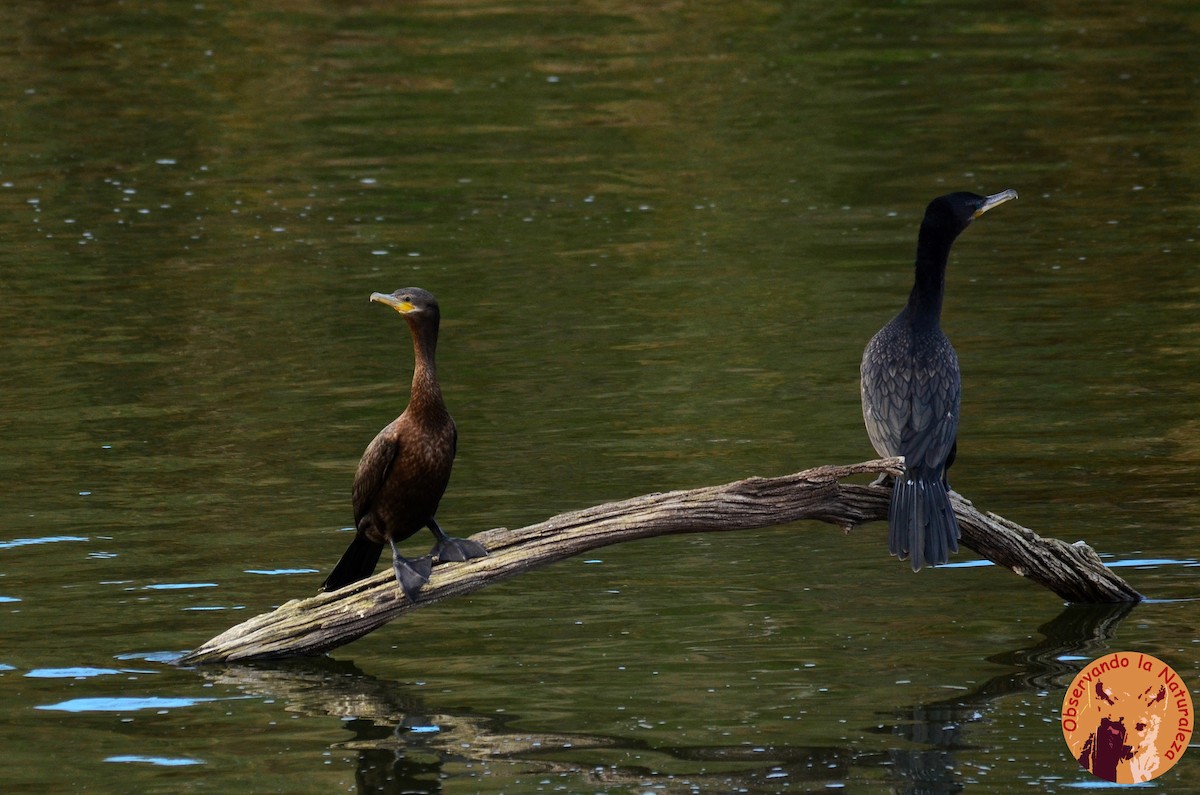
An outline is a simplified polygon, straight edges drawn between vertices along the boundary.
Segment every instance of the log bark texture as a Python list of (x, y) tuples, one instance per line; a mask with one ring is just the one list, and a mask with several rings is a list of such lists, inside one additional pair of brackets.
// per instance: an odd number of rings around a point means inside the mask
[[(824, 466), (781, 477), (754, 477), (718, 486), (652, 494), (572, 512), (516, 530), (497, 528), (471, 536), (489, 550), (488, 556), (465, 562), (438, 564), (416, 603), (409, 602), (397, 586), (390, 565), (374, 576), (331, 593), (291, 601), (229, 629), (180, 658), (180, 665), (273, 659), (320, 654), (360, 638), (403, 613), (602, 546), (661, 535), (755, 529), (810, 519), (830, 523), (849, 530), (866, 522), (887, 519), (890, 488), (840, 482), (850, 476), (900, 471), (902, 460), (893, 458), (842, 466)], [(981, 513), (957, 493), (950, 495), (962, 533), (961, 545), (1049, 589), (1066, 601), (1085, 603), (1134, 602), (1144, 597), (1106, 566), (1088, 544), (1046, 538), (992, 513)]]

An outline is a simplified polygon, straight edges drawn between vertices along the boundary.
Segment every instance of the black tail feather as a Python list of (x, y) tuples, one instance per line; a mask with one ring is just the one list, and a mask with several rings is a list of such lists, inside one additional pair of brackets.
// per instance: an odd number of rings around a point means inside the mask
[(383, 545), (368, 540), (365, 536), (358, 533), (321, 587), (320, 591), (332, 591), (372, 575), (383, 550)]
[(959, 529), (942, 475), (935, 473), (909, 471), (896, 478), (889, 508), (889, 551), (902, 560), (911, 557), (912, 570), (917, 571), (924, 565), (939, 565), (948, 562), (950, 553), (958, 552)]

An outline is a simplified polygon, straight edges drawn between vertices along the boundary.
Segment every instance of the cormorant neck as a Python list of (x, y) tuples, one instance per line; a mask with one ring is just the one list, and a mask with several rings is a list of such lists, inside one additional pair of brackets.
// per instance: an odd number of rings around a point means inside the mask
[(919, 235), (916, 256), (914, 284), (906, 308), (913, 325), (939, 325), (943, 301), (945, 276), (950, 250), (957, 235), (947, 236), (944, 232), (936, 231), (922, 225)]
[(423, 322), (410, 322), (413, 339), (415, 359), (409, 406), (412, 411), (445, 411), (444, 404), (437, 375), (435, 358), (438, 333), (438, 322), (436, 318)]

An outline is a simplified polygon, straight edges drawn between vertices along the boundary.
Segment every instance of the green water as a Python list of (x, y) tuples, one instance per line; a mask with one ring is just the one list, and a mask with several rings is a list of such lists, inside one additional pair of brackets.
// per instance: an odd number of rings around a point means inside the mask
[[(395, 4), (94, 2), (67, 6), (18, 0), (0, 9), (0, 479), (0, 792), (1069, 792), (1093, 782), (1068, 755), (1057, 723), (1063, 692), (1073, 673), (1106, 650), (1145, 650), (1200, 683), (1196, 565), (1200, 299), (1197, 11), (1188, 2), (1126, 7), (949, 4), (416, 2)], [(461, 435), (455, 473), (438, 515), (452, 534), (526, 524), (608, 500), (872, 458), (859, 412), (857, 370), (863, 344), (904, 302), (919, 213), (940, 192), (1021, 192), (962, 236), (952, 259), (944, 323), (964, 366), (964, 402), (954, 486), (979, 506), (1066, 541), (1085, 539), (1152, 601), (1127, 611), (1075, 609), (1004, 569), (960, 564), (916, 575), (887, 555), (882, 524), (851, 533), (815, 523), (736, 534), (655, 539), (601, 550), (417, 612), (322, 660), (242, 668), (179, 669), (171, 661), (232, 624), (314, 590), (348, 541), (352, 471), (366, 442), (403, 407), (412, 356), (402, 321), (366, 300), (372, 291), (419, 284), (441, 299), (440, 375)], [(1195, 751), (1159, 781), (1164, 792), (1197, 791)]]

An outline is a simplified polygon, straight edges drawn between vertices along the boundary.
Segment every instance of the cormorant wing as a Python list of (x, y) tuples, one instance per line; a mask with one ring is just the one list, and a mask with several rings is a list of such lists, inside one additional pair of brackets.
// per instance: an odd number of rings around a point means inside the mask
[(904, 426), (899, 443), (901, 454), (905, 456), (907, 467), (926, 467), (937, 471), (943, 467), (956, 440), (961, 394), (961, 385), (956, 354), (948, 340), (942, 337), (928, 356), (921, 356), (912, 369), (908, 419)]
[(360, 460), (353, 485), (352, 500), (356, 527), (371, 508), (377, 495), (385, 482), (394, 463), (402, 454), (403, 445), (399, 435), (393, 432), (393, 425), (389, 425), (378, 434), (368, 446)]
[(895, 366), (886, 355), (887, 351), (872, 340), (865, 353), (861, 369), (861, 393), (863, 414), (868, 435), (877, 453), (881, 456), (901, 455), (901, 437), (911, 414), (912, 373), (908, 368)]

